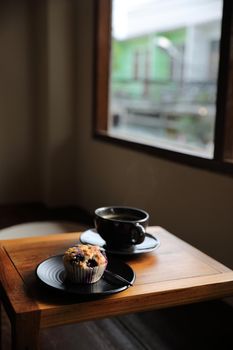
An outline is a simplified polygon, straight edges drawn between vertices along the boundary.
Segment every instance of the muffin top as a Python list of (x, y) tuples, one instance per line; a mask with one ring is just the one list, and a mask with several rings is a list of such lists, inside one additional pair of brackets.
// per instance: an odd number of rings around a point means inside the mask
[(99, 246), (88, 245), (82, 244), (78, 244), (72, 247), (71, 247), (65, 252), (63, 257), (64, 263), (69, 263), (73, 265), (77, 265), (82, 268), (92, 268), (105, 264), (106, 266), (107, 262), (107, 259), (104, 252), (100, 250)]

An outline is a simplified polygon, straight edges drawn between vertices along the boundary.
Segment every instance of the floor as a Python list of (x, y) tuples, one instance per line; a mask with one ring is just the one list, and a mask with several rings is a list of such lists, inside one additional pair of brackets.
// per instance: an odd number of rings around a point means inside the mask
[[(43, 330), (40, 337), (40, 349), (59, 350), (65, 349), (70, 350), (76, 349), (83, 350), (95, 349), (102, 350), (180, 350), (219, 349), (223, 350), (233, 349), (233, 308), (224, 301), (219, 300), (172, 308), (134, 314), (71, 325)], [(12, 226), (19, 225), (25, 229), (28, 223), (39, 224), (40, 231), (44, 222), (56, 222), (69, 223), (71, 228), (77, 226), (81, 228), (93, 227), (93, 219), (89, 214), (77, 208), (68, 208), (50, 209), (38, 204), (27, 204), (29, 205), (7, 206), (0, 208), (0, 232), (12, 230)], [(2, 350), (10, 350), (10, 325), (6, 315), (3, 311), (2, 318)]]

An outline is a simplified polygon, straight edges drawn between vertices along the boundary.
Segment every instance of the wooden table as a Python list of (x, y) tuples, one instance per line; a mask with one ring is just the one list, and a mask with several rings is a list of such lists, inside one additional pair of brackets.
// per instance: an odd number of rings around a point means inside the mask
[(233, 294), (233, 271), (226, 267), (159, 227), (150, 227), (147, 231), (158, 237), (161, 243), (160, 247), (152, 252), (127, 258), (127, 263), (136, 271), (136, 280), (133, 286), (122, 292), (96, 300), (84, 300), (80, 297), (65, 296), (41, 286), (35, 275), (36, 266), (47, 257), (63, 253), (68, 247), (78, 242), (79, 233), (72, 233), (12, 240), (2, 241), (0, 249), (0, 290), (1, 300), (9, 316), (12, 326), (12, 346), (13, 350), (22, 349), (38, 349), (39, 330), (42, 328), (61, 325), (123, 314), (162, 308), (205, 300), (229, 296)]

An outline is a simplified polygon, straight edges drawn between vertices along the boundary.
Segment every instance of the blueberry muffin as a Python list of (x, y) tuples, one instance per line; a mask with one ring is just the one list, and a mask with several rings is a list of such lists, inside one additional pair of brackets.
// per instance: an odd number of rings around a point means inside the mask
[(74, 283), (84, 284), (88, 284), (96, 282), (101, 278), (106, 268), (107, 264), (107, 259), (105, 253), (101, 251), (99, 246), (95, 246), (82, 244), (78, 244), (78, 245), (71, 247), (65, 252), (63, 257), (63, 261), (67, 276), (68, 280)]

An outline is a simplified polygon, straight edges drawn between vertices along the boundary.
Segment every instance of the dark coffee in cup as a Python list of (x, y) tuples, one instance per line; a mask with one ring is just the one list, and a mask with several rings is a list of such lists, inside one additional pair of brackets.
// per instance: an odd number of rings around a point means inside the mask
[(121, 206), (112, 206), (106, 207), (99, 208), (95, 210), (95, 218), (94, 218), (96, 230), (105, 241), (108, 247), (123, 249), (132, 247), (133, 245), (142, 243), (145, 238), (146, 229), (148, 225), (149, 218), (149, 214), (145, 211), (141, 209), (129, 207)]

